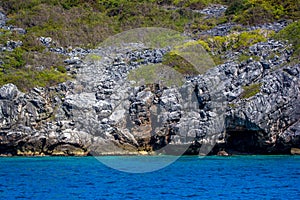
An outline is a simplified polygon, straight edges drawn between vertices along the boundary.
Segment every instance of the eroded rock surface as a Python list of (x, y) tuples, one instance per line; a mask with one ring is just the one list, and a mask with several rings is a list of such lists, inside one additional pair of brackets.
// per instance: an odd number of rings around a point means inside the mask
[[(202, 152), (204, 147), (216, 154), (225, 151), (231, 153), (289, 153), (291, 149), (299, 147), (300, 143), (299, 101), (300, 71), (299, 64), (288, 64), (290, 53), (285, 44), (275, 41), (270, 41), (265, 43), (259, 43), (249, 48), (249, 55), (259, 56), (262, 60), (258, 61), (250, 58), (242, 62), (238, 62), (234, 59), (209, 70), (206, 74), (190, 78), (180, 87), (166, 87), (157, 83), (139, 86), (135, 86), (126, 78), (130, 70), (152, 63), (159, 63), (167, 50), (163, 49), (150, 50), (144, 49), (132, 51), (124, 50), (98, 49), (98, 54), (103, 58), (97, 61), (89, 60), (79, 63), (70, 63), (69, 68), (77, 74), (77, 79), (49, 88), (35, 88), (26, 94), (21, 92), (12, 84), (5, 85), (0, 90), (0, 154), (5, 155), (86, 155), (137, 154), (138, 152), (179, 153), (197, 154)], [(259, 91), (247, 98), (243, 97), (245, 86), (259, 84)], [(270, 60), (268, 54), (278, 54)], [(168, 146), (173, 148), (161, 148)]]
[[(170, 49), (147, 49), (141, 44), (128, 44), (128, 48), (107, 47), (90, 50), (81, 48), (67, 49), (57, 46), (49, 37), (40, 37), (40, 42), (53, 52), (70, 56), (66, 61), (68, 73), (76, 75), (76, 79), (48, 88), (35, 88), (27, 93), (22, 93), (11, 83), (0, 88), (0, 155), (75, 155), (79, 156), (90, 155), (103, 155), (159, 153), (182, 154), (206, 154), (210, 152), (214, 154), (225, 155), (237, 153), (258, 153), (267, 154), (295, 152), (300, 146), (300, 106), (299, 102), (300, 86), (300, 65), (289, 62), (292, 52), (287, 44), (272, 40), (256, 44), (241, 52), (228, 52), (224, 58), (226, 62), (209, 70), (205, 74), (194, 77), (188, 77), (181, 87), (167, 87), (159, 83), (140, 85), (128, 80), (127, 76), (130, 71), (147, 65), (161, 63), (163, 56)], [(237, 25), (233, 24), (223, 24), (200, 34), (217, 35), (226, 35)], [(220, 6), (213, 6), (200, 11), (208, 16), (220, 16), (227, 8)], [(277, 23), (247, 28), (251, 30), (261, 28), (278, 31), (288, 24), (283, 21)], [(21, 41), (9, 41), (1, 49), (11, 51), (22, 44)], [(5, 26), (6, 16), (0, 12), (0, 27), (9, 30), (17, 28)], [(100, 59), (83, 59), (90, 54), (96, 54)], [(238, 58), (242, 54), (250, 57), (241, 62)], [(256, 91), (249, 90), (252, 86), (256, 86)]]

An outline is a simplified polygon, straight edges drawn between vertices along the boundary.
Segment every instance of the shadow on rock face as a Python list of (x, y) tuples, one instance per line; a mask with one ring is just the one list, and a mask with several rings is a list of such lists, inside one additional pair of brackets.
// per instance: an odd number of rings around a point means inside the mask
[(257, 125), (245, 119), (240, 118), (236, 117), (228, 117), (226, 120), (226, 137), (224, 145), (219, 147), (224, 149), (228, 152), (232, 154), (289, 154), (291, 150), (292, 144), (296, 145), (298, 139), (294, 138), (294, 142), (290, 142), (286, 143), (282, 142), (283, 138), (266, 133), (264, 129), (261, 128)]

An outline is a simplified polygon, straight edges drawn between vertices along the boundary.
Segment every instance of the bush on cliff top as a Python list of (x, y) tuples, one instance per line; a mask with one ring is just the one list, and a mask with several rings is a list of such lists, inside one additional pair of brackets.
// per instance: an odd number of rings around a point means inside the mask
[[(23, 46), (12, 52), (2, 52), (1, 57), (4, 63), (0, 70), (1, 76), (1, 85), (9, 82), (14, 83), (20, 87), (20, 89), (25, 90), (35, 86), (50, 85), (69, 78), (63, 71), (63, 58), (52, 54), (46, 51), (44, 46), (39, 42), (38, 38), (42, 36), (50, 37), (57, 43), (52, 46), (60, 46), (67, 47), (71, 46), (90, 47), (95, 47), (102, 41), (108, 37), (115, 34), (132, 28), (154, 26), (163, 27), (183, 31), (185, 24), (201, 16), (191, 12), (183, 12), (176, 10), (167, 10), (159, 6), (155, 0), (133, 0), (129, 1), (123, 0), (28, 0), (21, 1), (17, 0), (1, 0), (0, 4), (9, 18), (8, 24), (26, 29), (27, 34), (23, 35), (3, 30), (0, 30), (0, 44), (4, 44), (9, 40), (19, 40), (23, 42)], [(44, 69), (50, 76), (46, 77)], [(43, 70), (39, 70), (42, 66)], [(54, 70), (59, 68), (60, 70)]]
[[(4, 44), (9, 40), (22, 40), (23, 46), (15, 52), (2, 52), (1, 58), (4, 62), (3, 69), (0, 70), (2, 83), (6, 83), (14, 72), (23, 73), (24, 77), (34, 77), (41, 71), (35, 72), (36, 67), (44, 66), (47, 71), (51, 74), (51, 70), (61, 68), (63, 58), (59, 57), (55, 58), (59, 62), (48, 62), (54, 55), (48, 53), (36, 38), (43, 36), (52, 37), (57, 46), (73, 46), (94, 47), (100, 42), (112, 35), (133, 28), (155, 26), (169, 28), (181, 31), (190, 26), (190, 31), (201, 29), (208, 29), (213, 27), (228, 20), (232, 20), (246, 24), (252, 24), (268, 22), (283, 18), (296, 20), (300, 18), (299, 11), (300, 8), (299, 1), (293, 0), (282, 1), (276, 0), (129, 0), (25, 0), (21, 1), (17, 0), (1, 0), (0, 7), (7, 13), (9, 18), (8, 24), (26, 29), (27, 34), (22, 35), (4, 30), (0, 30), (0, 44)], [(240, 49), (263, 39), (252, 34), (248, 35), (246, 33), (238, 36), (239, 40), (233, 45), (230, 38), (213, 38), (212, 41), (199, 41), (206, 45), (213, 50), (219, 48), (226, 48)], [(230, 6), (226, 12), (226, 17), (214, 18), (205, 20), (201, 14), (189, 11), (192, 9), (201, 9), (211, 3), (221, 3)], [(289, 37), (289, 34), (293, 32), (292, 28), (282, 31), (278, 37), (284, 39)], [(169, 64), (182, 63), (179, 57), (173, 58), (169, 57)], [(175, 10), (167, 10), (161, 5), (174, 5), (179, 8)], [(42, 85), (47, 85), (52, 81), (47, 79), (40, 79)], [(297, 50), (299, 45), (295, 39), (292, 42)], [(25, 68), (26, 65), (31, 67), (32, 73)], [(24, 84), (26, 89), (33, 84)], [(11, 81), (19, 79), (15, 77), (12, 77)], [(188, 67), (183, 70), (191, 71)], [(66, 78), (66, 74), (60, 74)], [(59, 78), (55, 80), (64, 80)]]
[(16, 85), (21, 91), (25, 92), (34, 87), (40, 86), (41, 87), (47, 87), (55, 85), (59, 83), (64, 82), (70, 79), (66, 74), (54, 68), (50, 68), (52, 69), (47, 69), (40, 71), (35, 71), (28, 69), (17, 69), (3, 72), (0, 72), (0, 85), (3, 85), (8, 83), (12, 83)]
[(236, 51), (243, 50), (247, 49), (254, 44), (259, 42), (263, 42), (267, 41), (267, 38), (271, 37), (274, 35), (274, 31), (270, 31), (262, 30), (258, 29), (258, 30), (251, 31), (237, 32), (232, 33), (226, 36), (205, 37), (199, 40), (198, 39), (198, 43), (202, 45), (208, 52), (211, 52), (211, 56), (216, 64), (222, 64), (224, 59), (222, 59), (222, 57), (226, 51)]
[[(11, 19), (9, 23), (26, 29), (29, 35), (40, 36), (50, 36), (62, 46), (94, 46), (108, 37), (114, 34), (133, 28), (155, 26), (169, 28), (182, 32), (188, 23), (192, 30), (199, 28), (202, 30), (210, 28), (216, 25), (228, 21), (224, 17), (205, 20), (199, 13), (189, 12), (184, 8), (200, 9), (212, 3), (221, 3), (229, 5), (226, 14), (229, 19), (246, 24), (253, 24), (269, 22), (283, 18), (296, 19), (300, 19), (300, 5), (299, 1), (291, 0), (284, 1), (274, 0), (192, 0), (131, 0), (129, 1), (123, 0), (26, 0), (22, 1), (16, 0), (1, 0), (0, 5), (9, 15)], [(180, 8), (176, 10), (167, 10), (161, 6), (162, 4), (175, 5)]]
[(206, 41), (211, 49), (214, 51), (217, 51), (238, 50), (247, 48), (252, 45), (256, 43), (266, 41), (268, 37), (272, 36), (274, 33), (273, 31), (255, 30), (256, 31), (242, 32), (238, 32), (230, 34), (226, 36), (217, 36), (206, 39)]
[(0, 60), (2, 60), (4, 64), (0, 68), (0, 86), (8, 83), (12, 83), (18, 86), (19, 90), (26, 91), (33, 87), (38, 86), (51, 86), (65, 81), (71, 78), (66, 74), (66, 70), (63, 63), (62, 59), (60, 55), (49, 52), (45, 53), (41, 53), (37, 52), (34, 54), (25, 50), (21, 47), (19, 47), (10, 52), (5, 52), (0, 55)]
[(300, 18), (300, 2), (296, 0), (287, 0), (283, 1), (279, 0), (225, 0), (225, 3), (229, 5), (228, 9), (226, 11), (226, 15), (232, 18), (234, 21), (248, 25), (260, 24), (274, 21), (280, 19), (290, 19), (295, 20)]
[(143, 27), (151, 27), (155, 26), (159, 27), (170, 28), (182, 32), (186, 24), (189, 22), (193, 23), (194, 20), (200, 18), (200, 14), (189, 12), (185, 12), (181, 10), (167, 10), (157, 4), (156, 1), (148, 0), (144, 1), (140, 0), (133, 0), (129, 1), (107, 0), (102, 1), (94, 0), (85, 1), (83, 0), (76, 0), (72, 1), (66, 0), (61, 1), (53, 0), (28, 0), (19, 2), (15, 0), (2, 0), (0, 4), (9, 15), (10, 21), (7, 23), (24, 28), (28, 31), (28, 35), (43, 36), (51, 37), (61, 46), (76, 46), (93, 47), (97, 45), (106, 38), (117, 33), (134, 28)]

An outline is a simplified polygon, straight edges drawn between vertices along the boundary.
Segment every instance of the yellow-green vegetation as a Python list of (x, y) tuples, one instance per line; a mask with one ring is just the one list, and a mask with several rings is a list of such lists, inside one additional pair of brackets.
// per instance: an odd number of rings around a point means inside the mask
[(201, 50), (199, 51), (211, 51), (211, 50), (208, 43), (202, 40), (198, 40), (196, 41), (192, 40), (181, 44), (182, 45), (178, 45), (174, 47), (175, 51), (177, 52), (192, 48), (192, 49), (196, 47), (197, 48)]
[(208, 43), (202, 40), (198, 40), (197, 43), (203, 47), (206, 51), (211, 51), (210, 47), (209, 47)]
[(14, 0), (2, 0), (0, 4), (9, 15), (10, 20), (8, 23), (24, 28), (28, 31), (28, 35), (43, 36), (51, 37), (61, 46), (95, 46), (102, 41), (110, 36), (120, 32), (134, 28), (143, 27), (150, 27), (152, 26), (170, 28), (179, 31), (183, 31), (185, 24), (195, 18), (199, 18), (199, 14), (190, 12), (182, 12), (178, 10), (164, 10), (155, 0), (132, 0), (128, 1), (124, 0), (69, 0), (26, 0), (22, 1)]
[(94, 62), (100, 61), (102, 58), (100, 55), (94, 54), (90, 54), (85, 58), (88, 60)]
[(183, 83), (183, 75), (174, 70), (167, 66), (165, 66), (161, 64), (155, 64), (151, 65), (146, 65), (131, 71), (128, 76), (128, 80), (135, 81), (136, 85), (144, 85), (148, 84), (159, 83), (166, 86), (181, 86)]
[(228, 106), (231, 108), (236, 108), (237, 106), (237, 105), (233, 103), (229, 103)]
[(292, 23), (278, 33), (274, 36), (275, 39), (284, 40), (288, 40), (293, 46), (293, 48), (295, 51), (293, 55), (294, 58), (299, 60), (300, 58), (300, 21), (295, 21), (297, 22)]
[[(235, 32), (226, 36), (221, 36), (205, 37), (196, 41), (185, 42), (181, 45), (175, 47), (174, 50), (164, 56), (163, 63), (164, 64), (172, 67), (179, 72), (186, 75), (195, 75), (204, 73), (208, 69), (215, 66), (215, 65), (222, 64), (224, 60), (222, 57), (226, 51), (235, 51), (244, 50), (248, 48), (254, 44), (259, 42), (263, 42), (267, 41), (267, 38), (271, 37), (275, 34), (274, 31), (262, 30), (255, 30), (253, 31)], [(251, 57), (243, 54), (237, 59), (241, 62), (250, 58)], [(197, 60), (193, 62), (193, 59), (189, 60), (186, 58), (197, 58)], [(252, 56), (253, 59), (257, 60), (260, 59), (256, 56)], [(192, 52), (196, 52), (196, 56), (195, 54), (194, 57)]]
[(34, 54), (25, 50), (24, 48), (18, 47), (13, 51), (3, 52), (0, 56), (0, 58), (4, 63), (0, 69), (0, 86), (8, 83), (12, 83), (18, 86), (19, 90), (26, 91), (33, 87), (38, 86), (51, 86), (64, 81), (70, 79), (66, 72), (64, 65), (62, 56), (52, 53), (48, 52), (44, 53), (36, 52)]
[(69, 79), (69, 78), (65, 73), (61, 72), (54, 68), (50, 68), (52, 69), (48, 69), (40, 71), (27, 69), (18, 69), (13, 71), (5, 72), (0, 72), (0, 85), (3, 85), (7, 83), (13, 83), (21, 90), (25, 92), (29, 90), (30, 88), (38, 86), (45, 87), (54, 85), (58, 83), (63, 82)]
[(161, 0), (165, 3), (170, 3), (176, 6), (184, 8), (197, 9), (201, 9), (210, 4), (213, 3), (223, 4), (228, 6), (228, 8), (225, 13), (225, 14), (217, 17), (203, 18), (198, 18), (194, 19), (194, 23), (191, 23), (189, 27), (190, 31), (193, 32), (199, 30), (207, 30), (212, 28), (217, 25), (227, 22), (235, 22), (240, 23), (244, 25), (254, 25), (277, 21), (281, 19), (285, 19), (296, 20), (300, 19), (300, 1), (294, 0), (232, 0), (175, 0), (171, 1), (167, 0)]
[[(187, 7), (195, 10), (198, 9), (202, 9), (206, 6), (212, 3), (222, 3), (222, 1), (220, 0), (173, 0), (170, 2), (174, 5), (182, 7)], [(169, 1), (164, 1), (167, 2)]]
[(229, 5), (226, 14), (231, 20), (247, 25), (260, 24), (268, 22), (272, 22), (279, 19), (290, 19), (295, 20), (300, 18), (300, 2), (296, 0), (283, 0), (285, 1), (279, 0), (226, 0), (223, 2)]
[(189, 41), (184, 43), (180, 45), (175, 46), (172, 51), (163, 56), (163, 64), (173, 68), (175, 70), (184, 75), (190, 76), (191, 75), (196, 75), (205, 73), (207, 70), (215, 66), (215, 64), (209, 53), (210, 52), (210, 48), (208, 44), (204, 41), (200, 40), (196, 41)]
[(212, 51), (219, 51), (236, 50), (245, 49), (256, 43), (260, 42), (264, 42), (268, 40), (266, 39), (271, 36), (274, 35), (274, 31), (260, 30), (253, 30), (255, 31), (243, 32), (238, 32), (225, 36), (218, 36), (207, 38), (206, 37), (205, 41), (209, 46)]
[[(114, 34), (137, 27), (148, 27), (152, 26), (170, 28), (182, 32), (187, 24), (195, 28), (207, 29), (224, 22), (232, 20), (246, 24), (252, 24), (268, 22), (283, 18), (290, 19), (299, 19), (299, 1), (293, 0), (280, 1), (278, 0), (128, 0), (26, 0), (1, 0), (0, 5), (8, 14), (11, 20), (7, 23), (20, 27), (25, 28), (30, 36), (50, 36), (62, 46), (94, 46), (108, 37)], [(198, 13), (189, 11), (185, 8), (197, 9), (201, 9), (212, 3), (219, 3), (229, 5), (226, 15), (219, 18), (213, 18), (206, 20)], [(174, 10), (165, 10), (162, 5), (176, 5), (179, 9)]]
[(260, 57), (259, 56), (255, 56), (251, 55), (251, 56), (245, 54), (241, 54), (238, 59), (239, 62), (241, 62), (249, 60), (251, 58), (256, 61), (259, 61), (260, 59)]
[[(215, 64), (222, 64), (224, 60), (222, 57), (226, 51), (235, 51), (244, 50), (248, 48), (254, 44), (259, 42), (263, 42), (267, 41), (267, 38), (271, 37), (275, 34), (274, 31), (262, 30), (258, 29), (260, 30), (248, 31), (238, 32), (234, 32), (226, 36), (222, 36), (204, 37), (196, 42), (200, 43), (208, 52), (212, 52), (210, 54), (212, 59), (213, 59)], [(238, 59), (239, 61), (243, 61), (248, 59), (251, 57), (243, 54)], [(257, 59), (255, 56), (252, 58)]]
[(163, 60), (163, 64), (169, 66), (180, 73), (186, 75), (196, 75), (200, 73), (195, 69), (193, 65), (179, 55), (175, 52), (171, 52), (164, 55)]
[(203, 31), (204, 30), (208, 30), (220, 24), (222, 24), (228, 22), (228, 18), (224, 15), (223, 15), (219, 17), (215, 17), (205, 18), (206, 17), (194, 19), (194, 24), (193, 22), (189, 28), (192, 29), (189, 31), (195, 30), (199, 30)]
[[(110, 36), (120, 32), (134, 28), (152, 26), (170, 28), (182, 32), (186, 24), (200, 17), (199, 14), (181, 10), (167, 10), (160, 6), (160, 1), (150, 0), (44, 0), (0, 0), (0, 7), (9, 17), (8, 25), (24, 28), (28, 32), (24, 35), (4, 30), (0, 30), (0, 44), (5, 44), (8, 40), (23, 41), (23, 46), (11, 52), (1, 52), (1, 58), (4, 62), (3, 69), (0, 69), (1, 75), (1, 85), (9, 82), (14, 83), (19, 86), (23, 91), (35, 86), (50, 85), (59, 82), (68, 78), (63, 67), (63, 58), (52, 54), (46, 51), (44, 46), (38, 40), (39, 37), (51, 37), (56, 44), (52, 46), (58, 46), (67, 47), (71, 46), (88, 47), (94, 47)], [(51, 73), (49, 77), (45, 77), (47, 75), (43, 72)], [(37, 76), (46, 78), (39, 78), (35, 79), (36, 75)], [(40, 70), (40, 65), (44, 70)], [(98, 59), (93, 56), (92, 59)]]
[[(188, 38), (188, 37), (182, 35), (180, 32), (169, 29), (158, 27), (147, 27), (145, 28), (140, 28), (132, 29), (110, 37), (101, 43), (101, 47), (108, 47), (110, 46), (121, 47), (124, 45), (124, 41), (126, 41), (126, 43), (143, 43), (147, 48), (151, 48), (155, 49), (156, 48), (173, 47), (180, 44), (184, 43)], [(129, 46), (125, 44), (128, 50)], [(130, 49), (133, 50), (137, 50), (135, 49)]]
[(19, 47), (14, 50), (15, 51), (9, 52), (5, 53), (7, 54), (1, 55), (0, 56), (0, 57), (3, 61), (4, 62), (3, 67), (4, 70), (7, 70), (11, 68), (11, 67), (16, 68), (22, 68), (26, 63), (23, 56), (24, 56), (25, 51), (21, 48)]
[(187, 8), (196, 9), (201, 9), (208, 5), (212, 3), (217, 3), (227, 5), (228, 9), (226, 10), (225, 15), (217, 18), (203, 19), (196, 19), (197, 23), (193, 23), (191, 28), (194, 29), (200, 28), (202, 30), (210, 29), (216, 25), (230, 21), (241, 23), (245, 25), (250, 25), (261, 24), (275, 21), (281, 19), (287, 19), (296, 20), (300, 18), (300, 1), (294, 0), (234, 0), (171, 0), (161, 0), (166, 4), (170, 3), (176, 6)]
[(260, 92), (260, 88), (262, 84), (260, 83), (256, 83), (248, 86), (244, 86), (243, 89), (244, 90), (241, 95), (240, 97), (244, 99), (246, 99), (256, 95), (256, 94)]

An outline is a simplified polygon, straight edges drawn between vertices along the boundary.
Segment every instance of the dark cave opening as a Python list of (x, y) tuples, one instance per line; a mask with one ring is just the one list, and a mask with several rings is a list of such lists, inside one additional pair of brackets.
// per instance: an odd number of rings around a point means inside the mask
[(231, 130), (226, 132), (227, 137), (226, 138), (226, 145), (225, 149), (231, 153), (254, 154), (257, 154), (266, 153), (266, 149), (262, 144), (261, 138), (262, 134), (261, 132), (256, 130), (251, 130), (243, 129), (241, 130)]
[(14, 146), (7, 145), (5, 144), (1, 144), (0, 147), (0, 155), (10, 155), (12, 156), (17, 155), (17, 151), (14, 147)]

